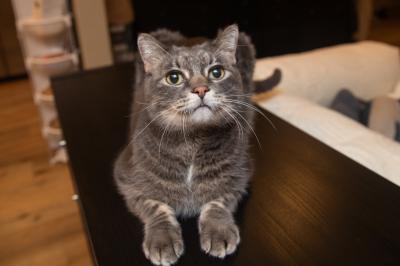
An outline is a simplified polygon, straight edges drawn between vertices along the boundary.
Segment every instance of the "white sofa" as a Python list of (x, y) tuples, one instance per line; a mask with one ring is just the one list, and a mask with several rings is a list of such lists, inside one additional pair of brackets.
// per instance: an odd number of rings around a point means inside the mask
[(387, 95), (400, 99), (400, 57), (398, 48), (380, 43), (367, 41), (358, 43), (335, 46), (302, 53), (262, 59), (257, 61), (254, 77), (255, 81), (269, 76), (276, 67), (282, 70), (282, 79), (277, 89), (281, 93), (274, 93), (274, 96), (258, 101), (259, 105), (333, 148), (394, 183), (400, 186), (400, 144), (379, 134), (340, 114), (327, 108), (339, 90), (343, 88), (350, 89), (356, 96), (365, 100), (370, 100), (376, 96)]

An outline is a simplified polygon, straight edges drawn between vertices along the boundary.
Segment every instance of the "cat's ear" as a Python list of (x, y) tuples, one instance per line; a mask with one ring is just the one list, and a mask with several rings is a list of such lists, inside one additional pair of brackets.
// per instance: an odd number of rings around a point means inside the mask
[(139, 35), (138, 40), (137, 42), (139, 51), (144, 64), (144, 67), (146, 74), (154, 69), (163, 61), (164, 57), (167, 52), (162, 46), (155, 38), (148, 34), (144, 33), (143, 33)]
[(228, 59), (232, 64), (236, 64), (236, 51), (238, 40), (239, 33), (238, 26), (234, 24), (227, 27), (221, 32), (218, 35), (215, 41), (217, 49), (216, 54), (224, 57)]

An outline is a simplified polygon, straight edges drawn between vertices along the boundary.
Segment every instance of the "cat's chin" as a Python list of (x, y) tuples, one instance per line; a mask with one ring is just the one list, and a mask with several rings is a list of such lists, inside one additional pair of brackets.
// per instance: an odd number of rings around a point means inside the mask
[(202, 107), (198, 107), (190, 116), (192, 122), (195, 123), (201, 123), (201, 124), (209, 122), (213, 120), (213, 117), (214, 115), (212, 111), (209, 107), (205, 106), (200, 106)]

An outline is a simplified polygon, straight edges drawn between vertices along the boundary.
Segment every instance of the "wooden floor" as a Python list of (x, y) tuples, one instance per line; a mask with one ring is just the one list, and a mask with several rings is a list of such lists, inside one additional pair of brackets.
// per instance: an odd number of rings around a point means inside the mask
[(71, 200), (73, 190), (67, 165), (48, 165), (48, 151), (40, 133), (40, 122), (37, 110), (32, 100), (31, 88), (28, 80), (19, 80), (0, 84), (0, 265), (26, 266), (69, 265), (92, 265), (76, 202)]

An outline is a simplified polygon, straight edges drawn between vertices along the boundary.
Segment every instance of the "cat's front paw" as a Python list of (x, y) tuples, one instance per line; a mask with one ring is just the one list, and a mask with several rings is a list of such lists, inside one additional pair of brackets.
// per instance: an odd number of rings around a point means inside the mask
[(166, 266), (171, 265), (177, 262), (178, 258), (183, 254), (184, 248), (180, 226), (176, 227), (158, 228), (154, 229), (146, 230), (143, 245), (143, 250), (147, 259), (149, 259), (153, 264)]
[(232, 254), (236, 249), (240, 241), (239, 229), (234, 223), (220, 224), (215, 221), (206, 221), (200, 224), (199, 228), (200, 234), (200, 242), (202, 250), (208, 254), (219, 258), (223, 258), (227, 255)]

